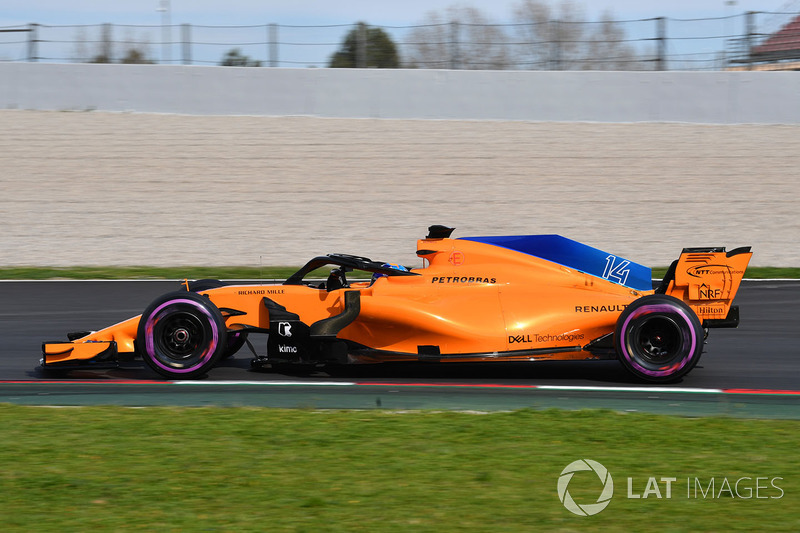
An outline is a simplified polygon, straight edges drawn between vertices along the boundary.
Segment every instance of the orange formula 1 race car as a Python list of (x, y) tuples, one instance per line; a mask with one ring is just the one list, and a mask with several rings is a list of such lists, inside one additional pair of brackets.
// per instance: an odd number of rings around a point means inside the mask
[[(186, 379), (202, 376), (222, 358), (232, 355), (247, 342), (254, 354), (252, 334), (267, 334), (266, 355), (255, 355), (254, 367), (289, 364), (318, 365), (396, 361), (466, 362), (616, 359), (642, 380), (661, 382), (676, 380), (690, 371), (700, 358), (709, 328), (738, 326), (738, 308), (731, 305), (752, 254), (749, 247), (726, 252), (724, 248), (686, 248), (654, 290), (649, 268), (557, 235), (502, 236), (450, 239), (452, 228), (431, 225), (427, 238), (418, 241), (417, 252), (425, 267), (410, 269), (356, 256), (332, 254), (315, 258), (281, 284), (228, 285), (212, 279), (184, 283), (181, 290), (158, 297), (141, 315), (99, 331), (68, 334), (69, 342), (45, 342), (41, 364), (46, 369), (106, 367), (139, 356), (156, 372), (169, 378)], [(310, 273), (332, 265), (327, 282), (305, 281)], [(348, 282), (347, 275), (353, 271), (367, 272), (367, 280)]]

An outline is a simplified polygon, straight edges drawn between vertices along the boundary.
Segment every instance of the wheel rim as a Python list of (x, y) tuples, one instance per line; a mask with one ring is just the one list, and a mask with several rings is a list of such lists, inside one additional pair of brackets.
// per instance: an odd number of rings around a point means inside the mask
[(682, 355), (683, 339), (682, 330), (675, 320), (666, 316), (653, 316), (645, 319), (635, 332), (633, 342), (644, 362), (659, 365), (667, 363)]
[(187, 362), (197, 355), (198, 349), (202, 348), (205, 337), (202, 324), (193, 314), (185, 312), (177, 312), (163, 318), (157, 325), (154, 331), (154, 340), (159, 353), (169, 360)]
[(674, 304), (656, 303), (651, 305), (642, 305), (631, 312), (620, 325), (623, 337), (618, 349), (622, 359), (636, 373), (648, 379), (664, 379), (673, 377), (683, 370), (691, 367), (699, 354), (698, 348), (699, 338), (692, 324), (692, 319), (687, 312)]
[(198, 369), (211, 360), (219, 344), (219, 331), (215, 322), (207, 310), (201, 305), (191, 300), (173, 300), (163, 304), (150, 315), (145, 325), (145, 346), (146, 354), (153, 363), (162, 369), (172, 372), (187, 373)]

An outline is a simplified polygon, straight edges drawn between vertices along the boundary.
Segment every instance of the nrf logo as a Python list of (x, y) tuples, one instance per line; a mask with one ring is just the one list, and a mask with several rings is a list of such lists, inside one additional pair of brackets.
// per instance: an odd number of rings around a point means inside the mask
[(712, 288), (704, 283), (698, 289), (700, 299), (708, 299), (706, 300), (715, 299), (722, 299), (722, 289), (718, 288)]

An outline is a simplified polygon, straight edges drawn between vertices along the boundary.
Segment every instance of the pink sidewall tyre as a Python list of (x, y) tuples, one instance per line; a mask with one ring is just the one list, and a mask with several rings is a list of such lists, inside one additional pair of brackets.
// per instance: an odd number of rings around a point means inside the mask
[[(221, 358), (222, 359), (230, 358), (238, 352), (246, 342), (248, 336), (247, 332), (240, 331), (238, 332), (229, 332), (227, 336), (227, 341), (226, 348)], [(192, 292), (201, 292), (212, 289), (223, 287), (227, 284), (218, 279), (202, 279), (194, 281), (188, 283), (188, 290)]]
[(617, 354), (624, 367), (640, 379), (653, 382), (665, 382), (676, 381), (688, 373), (697, 363), (703, 351), (705, 335), (701, 322), (692, 309), (682, 301), (671, 296), (659, 294), (653, 294), (637, 299), (624, 310), (618, 318), (614, 338), (614, 343)]
[(156, 299), (143, 313), (139, 323), (137, 338), (137, 348), (146, 364), (156, 372), (171, 379), (193, 379), (204, 375), (215, 365), (225, 352), (228, 344), (225, 322), (218, 308), (207, 298), (192, 292), (180, 291), (166, 294)]

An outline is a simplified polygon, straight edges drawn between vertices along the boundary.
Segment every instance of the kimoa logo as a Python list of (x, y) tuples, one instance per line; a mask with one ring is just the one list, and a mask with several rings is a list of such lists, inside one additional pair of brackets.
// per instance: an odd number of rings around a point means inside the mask
[[(603, 465), (590, 459), (580, 459), (568, 464), (561, 473), (558, 481), (557, 488), (559, 499), (566, 509), (575, 514), (581, 516), (591, 516), (599, 513), (605, 509), (610, 502), (613, 495), (613, 481), (611, 475)], [(595, 473), (603, 484), (602, 492), (595, 503), (587, 504), (580, 504), (576, 503), (570, 494), (568, 488), (569, 484), (575, 473), (582, 471), (591, 471)]]
[(278, 327), (278, 331), (281, 336), (286, 337), (290, 337), (292, 336), (291, 329), (291, 324), (288, 322), (279, 322)]

